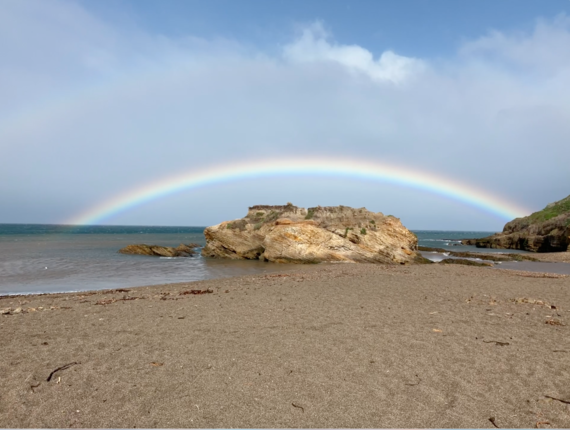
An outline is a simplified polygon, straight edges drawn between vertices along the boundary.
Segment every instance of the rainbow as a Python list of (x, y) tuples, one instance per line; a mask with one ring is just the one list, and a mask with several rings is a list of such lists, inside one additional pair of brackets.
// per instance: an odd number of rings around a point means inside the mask
[(97, 224), (107, 219), (132, 208), (181, 191), (232, 181), (272, 176), (291, 176), (302, 175), (343, 177), (368, 181), (378, 181), (429, 192), (476, 208), (507, 220), (526, 215), (532, 211), (509, 202), (490, 193), (452, 179), (430, 173), (378, 162), (358, 159), (313, 157), (300, 159), (269, 159), (226, 164), (166, 177), (118, 195), (100, 204), (69, 220), (66, 224), (80, 225)]

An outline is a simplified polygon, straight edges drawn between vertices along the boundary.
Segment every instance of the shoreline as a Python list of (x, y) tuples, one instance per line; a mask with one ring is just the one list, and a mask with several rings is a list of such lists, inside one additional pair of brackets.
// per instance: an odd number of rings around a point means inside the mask
[(32, 311), (0, 316), (4, 343), (0, 353), (0, 372), (4, 375), (0, 419), (1, 427), (289, 427), (493, 427), (490, 417), (501, 427), (531, 427), (547, 421), (553, 427), (570, 427), (569, 405), (553, 399), (567, 399), (570, 395), (566, 384), (570, 362), (570, 278), (464, 266), (390, 266), (353, 264), (312, 266), (307, 270), (103, 291), (2, 297), (0, 308), (17, 305)]
[[(504, 262), (488, 268), (492, 269), (518, 271), (566, 276), (570, 274), (565, 271), (529, 270), (529, 264), (532, 268), (533, 263), (566, 263), (570, 264), (570, 252), (564, 253), (547, 253), (531, 256), (539, 261), (508, 262)], [(166, 285), (188, 284), (189, 283), (246, 277), (251, 276), (265, 276), (261, 273), (255, 274), (228, 276), (192, 281), (181, 282), (159, 283), (144, 285), (131, 285), (122, 287), (85, 290), (45, 292), (17, 293), (0, 293), (0, 300), (10, 297), (21, 297), (52, 295), (65, 294), (82, 294), (94, 292), (111, 292), (120, 289), (148, 288), (157, 286)], [(276, 266), (268, 274), (282, 272), (277, 267), (282, 268), (284, 273), (292, 273), (298, 271), (310, 270), (316, 267), (327, 267), (337, 265), (354, 264), (359, 265), (364, 263), (321, 263), (317, 265), (300, 264), (266, 263)], [(502, 253), (480, 253), (483, 255), (492, 257)], [(432, 253), (429, 251), (420, 251), (420, 253)], [(508, 267), (504, 268), (500, 267), (506, 263)], [(514, 267), (513, 263), (522, 267)], [(247, 263), (247, 259), (241, 262)], [(432, 260), (437, 265), (437, 261)], [(565, 255), (556, 255), (558, 254), (567, 254)], [(378, 266), (384, 266), (379, 263)], [(154, 257), (145, 257), (148, 258), (156, 258)], [(412, 267), (413, 265), (404, 267)], [(2, 308), (0, 301), (0, 309)]]

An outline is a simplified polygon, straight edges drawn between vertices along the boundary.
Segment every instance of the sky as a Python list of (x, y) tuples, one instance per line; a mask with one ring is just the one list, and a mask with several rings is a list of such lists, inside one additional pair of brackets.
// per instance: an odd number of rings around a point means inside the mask
[[(0, 223), (76, 223), (205, 226), (244, 216), (249, 205), (293, 203), (301, 207), (339, 205), (361, 207), (399, 217), (407, 228), (418, 229), (499, 231), (513, 216), (526, 215), (570, 194), (570, 0), (407, 0), (380, 1), (292, 0), (162, 0), (0, 0)], [(395, 173), (382, 178), (363, 174), (362, 163)], [(268, 167), (233, 176), (213, 173), (248, 169), (251, 165)], [(210, 181), (187, 180), (187, 187), (173, 187), (178, 178), (205, 178)], [(350, 168), (349, 175), (331, 168), (344, 160)], [(149, 190), (157, 184), (172, 184), (151, 196)], [(294, 169), (302, 160), (314, 163), (301, 172)], [(271, 169), (279, 163), (292, 166), (272, 173)]]

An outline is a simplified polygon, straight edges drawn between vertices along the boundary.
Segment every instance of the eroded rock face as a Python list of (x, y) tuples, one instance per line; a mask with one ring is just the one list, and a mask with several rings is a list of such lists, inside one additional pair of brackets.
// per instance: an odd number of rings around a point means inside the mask
[(424, 261), (417, 251), (417, 238), (401, 224), (400, 220), (394, 217), (368, 211), (364, 208), (358, 209), (343, 206), (331, 207), (317, 207), (306, 209), (289, 204), (282, 206), (252, 206), (245, 218), (224, 222), (208, 228), (204, 232), (207, 244), (202, 251), (202, 256), (238, 259), (258, 259), (266, 261), (300, 263), (339, 262), (363, 262), (397, 264), (404, 264)]
[(169, 247), (165, 247), (156, 245), (134, 244), (133, 245), (129, 245), (117, 251), (122, 254), (137, 255), (160, 256), (165, 257), (189, 257), (196, 254), (195, 248), (200, 245), (192, 244), (180, 244), (177, 248)]
[(461, 242), (468, 245), (474, 245), (480, 248), (495, 248), (518, 249), (536, 252), (551, 252), (570, 251), (570, 195), (564, 199), (550, 204), (543, 210), (522, 218), (518, 218), (506, 224), (502, 232), (485, 238), (477, 239), (467, 239)]

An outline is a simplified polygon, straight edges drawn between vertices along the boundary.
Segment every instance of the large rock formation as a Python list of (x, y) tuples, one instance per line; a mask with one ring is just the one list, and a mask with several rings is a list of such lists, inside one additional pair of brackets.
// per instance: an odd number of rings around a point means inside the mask
[(462, 242), (468, 245), (474, 245), (480, 248), (495, 248), (518, 249), (536, 252), (551, 252), (570, 251), (570, 195), (564, 199), (547, 205), (545, 209), (522, 218), (518, 218), (506, 224), (502, 233), (479, 239), (467, 239)]
[(356, 209), (342, 206), (328, 207), (300, 208), (289, 203), (284, 206), (252, 206), (244, 218), (226, 222), (207, 228), (204, 232), (207, 244), (202, 250), (202, 256), (238, 259), (257, 259), (281, 263), (362, 262), (400, 264), (425, 261), (417, 252), (417, 237), (404, 227), (398, 218), (368, 211), (364, 208)]
[(134, 245), (129, 245), (119, 250), (118, 252), (123, 254), (134, 255), (161, 256), (159, 257), (189, 257), (196, 254), (195, 248), (200, 246), (196, 244), (180, 244), (177, 248), (154, 245), (138, 244), (132, 244)]

